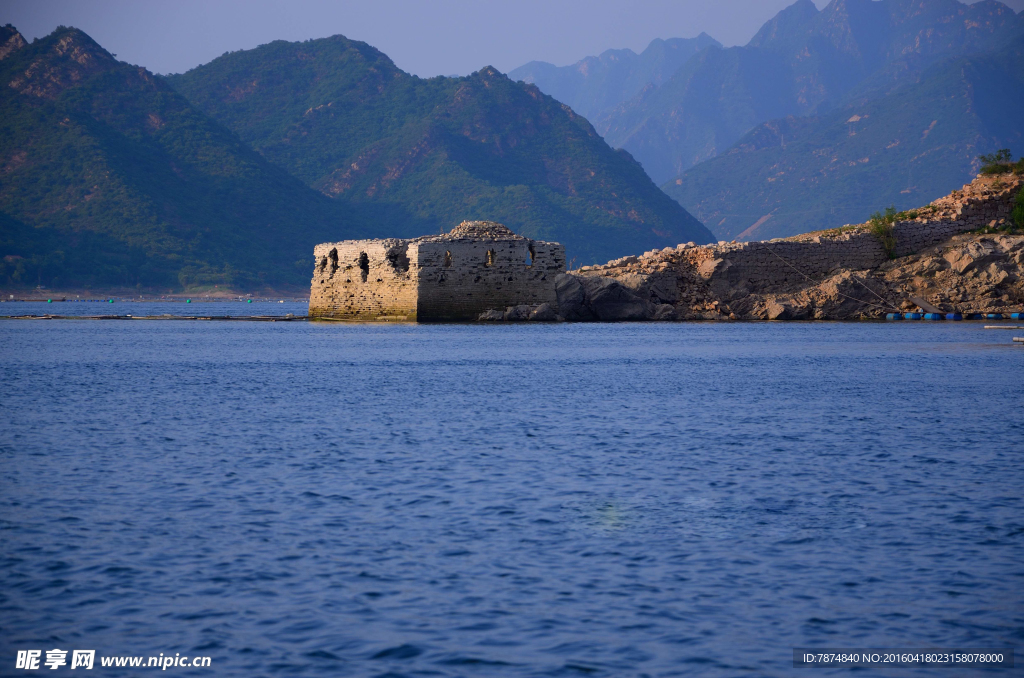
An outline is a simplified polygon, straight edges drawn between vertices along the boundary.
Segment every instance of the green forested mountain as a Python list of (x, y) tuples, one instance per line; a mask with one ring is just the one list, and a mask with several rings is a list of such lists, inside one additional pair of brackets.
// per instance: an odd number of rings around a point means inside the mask
[(79, 29), (63, 28), (28, 45), (12, 26), (0, 29), (0, 258), (0, 284), (19, 286), (136, 286), (156, 288), (219, 284), (239, 288), (308, 284), (313, 244), (331, 237), (362, 233), (343, 203), (330, 200), (264, 159), (228, 130), (194, 108), (162, 80), (143, 69), (117, 61)]
[(403, 73), (373, 47), (339, 38), (299, 44), (280, 43), (229, 55), (172, 81), (227, 124), (214, 120), (158, 76), (115, 59), (81, 31), (64, 27), (29, 45), (11, 25), (0, 29), (0, 281), (3, 286), (188, 288), (219, 285), (236, 289), (308, 286), (313, 244), (330, 239), (430, 234), (472, 217), (499, 220), (526, 234), (560, 240), (581, 264), (687, 240), (709, 241), (711, 233), (656, 187), (627, 153), (611, 150), (585, 121), (532, 87), (516, 84), (490, 68), (466, 78), (421, 80)]
[(693, 167), (663, 189), (700, 217), (721, 239), (759, 240), (865, 221), (871, 213), (893, 204), (899, 210), (923, 205), (970, 180), (978, 170), (977, 155), (1002, 148), (1024, 151), (1024, 38), (1019, 38), (996, 52), (955, 59), (930, 67), (916, 80), (876, 98), (852, 103), (819, 117), (774, 119), (756, 128), (725, 153)]
[(406, 237), (447, 230), (464, 219), (498, 220), (521, 234), (565, 243), (569, 257), (587, 263), (690, 240), (708, 242), (711, 233), (654, 185), (628, 153), (611, 150), (586, 120), (532, 86), (515, 82), (490, 67), (463, 78), (419, 78), (401, 71), (383, 54), (367, 44), (337, 36), (299, 43), (277, 41), (252, 50), (230, 53), (184, 74), (168, 77), (168, 82), (199, 108), (232, 130), (267, 158), (326, 195), (348, 201), (372, 221), (375, 234)]
[(611, 110), (627, 101), (649, 85), (660, 85), (669, 78), (688, 60), (708, 46), (723, 47), (720, 43), (702, 32), (695, 38), (654, 39), (642, 53), (638, 54), (629, 49), (611, 49), (568, 66), (559, 67), (546, 62), (533, 61), (509, 72), (509, 78), (537, 85), (541, 91), (568, 105), (576, 112), (592, 121), (605, 117)]
[(969, 5), (953, 0), (833, 0), (820, 12), (811, 0), (799, 0), (763, 26), (747, 46), (726, 49), (708, 48), (686, 63), (661, 86), (650, 85), (631, 100), (594, 123), (611, 145), (627, 149), (659, 184), (695, 165), (724, 151), (752, 129), (767, 120), (789, 116), (821, 115), (855, 99), (869, 98), (914, 80), (923, 70), (940, 61), (990, 50), (1024, 32), (1024, 19), (999, 2), (988, 0)]

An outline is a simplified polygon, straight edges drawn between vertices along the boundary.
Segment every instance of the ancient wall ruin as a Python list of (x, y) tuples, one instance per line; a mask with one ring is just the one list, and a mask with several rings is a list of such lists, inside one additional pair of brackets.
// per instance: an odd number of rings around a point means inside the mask
[[(528, 240), (493, 222), (464, 222), (450, 233), (407, 240), (366, 240), (318, 244), (310, 301), (310, 317), (374, 320), (423, 320), (524, 319), (602, 320), (748, 318), (845, 318), (883, 313), (918, 299), (960, 310), (1012, 307), (1024, 294), (1015, 286), (1020, 275), (1009, 265), (1020, 259), (1018, 241), (965, 244), (963, 234), (988, 226), (1000, 227), (1010, 221), (1013, 201), (1021, 186), (1021, 177), (1012, 174), (980, 177), (960, 190), (906, 214), (893, 227), (896, 260), (889, 259), (878, 237), (862, 224), (762, 242), (722, 242), (704, 247), (689, 243), (580, 269), (574, 276), (560, 276), (565, 270), (564, 249), (556, 243)], [(970, 280), (942, 279), (942, 290), (931, 278), (950, 266), (945, 255), (984, 262), (990, 267)], [(936, 255), (935, 247), (957, 250)]]
[[(614, 281), (637, 297), (647, 319), (789, 318), (844, 319), (855, 317), (875, 317), (924, 303), (956, 312), (1019, 311), (1019, 300), (1024, 299), (1018, 271), (1021, 236), (1001, 237), (989, 241), (975, 231), (988, 227), (1006, 231), (1012, 220), (1012, 207), (1023, 182), (1020, 176), (1007, 174), (977, 177), (971, 184), (922, 208), (905, 213), (906, 218), (894, 224), (895, 259), (889, 259), (878, 237), (863, 224), (768, 241), (700, 246), (690, 243), (612, 261), (605, 265), (582, 267), (577, 275)], [(586, 291), (597, 284), (584, 285), (579, 309), (570, 308), (571, 283), (560, 286), (559, 311), (565, 318), (587, 319), (587, 313), (605, 319), (595, 306), (602, 300)], [(619, 289), (619, 305), (629, 300)]]
[(371, 320), (415, 320), (417, 316), (418, 280), (417, 252), (406, 240), (388, 239), (384, 240), (361, 240), (319, 244), (314, 249), (315, 265), (310, 298), (310, 315), (341, 318)]
[[(817, 281), (838, 269), (861, 270), (874, 268), (889, 260), (879, 239), (862, 226), (848, 226), (827, 231), (759, 242), (727, 242), (706, 246), (687, 245), (648, 252), (640, 257), (626, 257), (602, 266), (584, 267), (583, 273), (606, 275), (618, 269), (649, 273), (667, 269), (674, 263), (682, 263), (702, 278), (719, 287), (730, 287), (734, 294), (801, 284), (810, 279)], [(894, 226), (896, 256), (905, 256), (944, 241), (954, 235), (1005, 222), (1010, 216), (1013, 199), (1022, 184), (1019, 176), (1003, 175), (999, 177), (981, 177), (955, 192), (911, 213), (917, 213), (916, 218), (897, 222)]]
[(560, 244), (527, 239), (494, 222), (464, 222), (447, 234), (406, 240), (395, 239), (347, 241), (317, 245), (314, 251), (316, 262), (311, 288), (310, 317), (361, 320), (473, 320), (484, 310), (519, 305), (557, 304), (553, 279), (565, 270), (564, 248)]

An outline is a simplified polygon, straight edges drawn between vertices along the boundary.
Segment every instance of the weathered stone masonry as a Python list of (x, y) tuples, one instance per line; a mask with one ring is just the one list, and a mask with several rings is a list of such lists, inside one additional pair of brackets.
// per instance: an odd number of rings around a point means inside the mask
[[(847, 230), (840, 229), (768, 241), (729, 243), (690, 249), (689, 257), (702, 278), (739, 290), (758, 291), (763, 289), (805, 283), (808, 277), (818, 280), (837, 269), (865, 270), (875, 268), (889, 260), (878, 238), (863, 228)], [(942, 242), (957, 234), (977, 229), (990, 224), (1000, 224), (1009, 219), (1013, 198), (1021, 182), (1011, 175), (996, 188), (992, 187), (993, 179), (981, 179), (916, 211), (918, 215), (915, 219), (897, 222), (894, 227), (897, 245), (894, 255), (902, 257)]]
[(493, 222), (465, 222), (448, 234), (409, 239), (350, 241), (318, 245), (310, 304), (311, 317), (378, 320), (562, 320), (810, 319), (842, 319), (883, 316), (888, 311), (928, 306), (963, 313), (1017, 311), (1024, 300), (1024, 235), (988, 238), (968, 233), (984, 227), (1002, 227), (1010, 221), (1013, 201), (1021, 187), (1020, 176), (981, 176), (958, 191), (910, 213), (894, 225), (896, 259), (890, 261), (877, 237), (863, 224), (768, 241), (698, 246), (692, 243), (631, 256), (566, 275), (564, 250), (559, 244), (528, 240)]
[[(984, 227), (1002, 228), (1011, 221), (1012, 204), (1023, 183), (1018, 175), (980, 176), (965, 187), (918, 209), (894, 225), (896, 260), (889, 261), (878, 238), (864, 225), (849, 226), (776, 240), (699, 246), (692, 243), (622, 258), (600, 266), (583, 266), (579, 278), (599, 278), (618, 282), (648, 305), (647, 317), (654, 317), (657, 305), (672, 305), (675, 313), (658, 312), (660, 318), (692, 319), (776, 317), (774, 307), (802, 308), (815, 318), (841, 318), (883, 314), (907, 303), (910, 296), (928, 300), (931, 304), (957, 311), (1016, 310), (1020, 274), (1015, 272), (1019, 236), (988, 241), (968, 233)], [(949, 277), (942, 272), (961, 259), (974, 264), (956, 264), (957, 276)], [(559, 312), (568, 319), (574, 314), (562, 302)], [(971, 273), (965, 268), (990, 267), (982, 273)]]
[(565, 252), (561, 244), (527, 239), (496, 222), (464, 222), (447, 234), (406, 240), (394, 239), (347, 241), (316, 245), (314, 252), (316, 261), (311, 290), (310, 317), (361, 320), (404, 320), (408, 321), (471, 320), (487, 309), (521, 305), (557, 304), (554, 278), (565, 271)]

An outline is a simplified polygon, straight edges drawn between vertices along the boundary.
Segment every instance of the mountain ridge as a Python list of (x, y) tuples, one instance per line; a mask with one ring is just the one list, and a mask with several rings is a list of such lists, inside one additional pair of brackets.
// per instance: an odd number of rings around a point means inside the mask
[(576, 112), (591, 120), (599, 119), (612, 109), (633, 97), (649, 84), (660, 85), (686, 61), (708, 46), (722, 47), (718, 41), (702, 32), (694, 38), (654, 39), (640, 55), (629, 49), (609, 49), (596, 56), (589, 56), (573, 64), (560, 67), (543, 61), (532, 61), (509, 72), (509, 78), (537, 85), (543, 92), (568, 105)]
[(489, 65), (466, 77), (421, 79), (401, 71), (386, 55), (368, 45), (340, 36), (297, 43), (278, 41), (250, 50), (230, 53), (183, 74), (168, 77), (168, 82), (201, 110), (230, 128), (267, 158), (325, 194), (344, 199), (358, 209), (374, 210), (388, 236), (409, 237), (448, 229), (465, 219), (497, 220), (525, 235), (562, 242), (579, 260), (595, 261), (611, 253), (690, 240), (710, 241), (711, 233), (654, 185), (628, 153), (611, 149), (585, 119), (531, 85), (514, 82)]
[[(321, 239), (353, 219), (343, 204), (326, 199), (257, 154), (230, 131), (199, 112), (158, 77), (142, 68), (119, 62), (81, 30), (65, 27), (27, 44), (12, 25), (0, 37), (6, 49), (0, 59), (0, 78), (7, 86), (0, 91), (0, 160), (4, 175), (0, 187), (0, 241), (4, 245), (0, 281), (11, 286), (35, 283), (175, 288), (219, 284), (254, 289), (270, 283), (298, 287), (308, 275), (305, 263), (300, 270), (294, 263), (311, 258), (303, 241)], [(343, 226), (341, 230), (356, 234), (360, 229)]]
[[(653, 184), (627, 152), (608, 148), (585, 119), (531, 87), (515, 84), (490, 67), (466, 78), (421, 80), (400, 72), (380, 50), (340, 38), (352, 58), (345, 96), (322, 98), (334, 72), (347, 64), (331, 59), (323, 73), (299, 70), (312, 105), (286, 95), (254, 113), (240, 135), (193, 105), (166, 78), (117, 60), (80, 29), (62, 27), (30, 44), (9, 24), (0, 34), (0, 152), (0, 285), (19, 287), (32, 285), (154, 289), (301, 289), (308, 285), (313, 244), (330, 240), (430, 233), (475, 215), (505, 221), (529, 235), (560, 234), (579, 259), (592, 260), (610, 253), (692, 239), (710, 241), (711, 233)], [(270, 47), (312, 59), (317, 45), (277, 41)], [(244, 78), (222, 97), (243, 104), (257, 87)]]
[(889, 64), (901, 64), (877, 84), (892, 89), (940, 60), (982, 52), (1022, 31), (1024, 18), (995, 0), (966, 5), (955, 0), (833, 0), (819, 12), (810, 0), (799, 0), (764, 25), (747, 46), (716, 50), (709, 48), (683, 66), (661, 86), (649, 88), (594, 123), (610, 144), (630, 151), (659, 184), (722, 152), (760, 123), (773, 118), (819, 114), (840, 105), (858, 84)]
[(916, 80), (877, 98), (854, 102), (819, 116), (782, 118), (760, 124), (726, 152), (693, 168), (662, 186), (665, 191), (707, 220), (718, 238), (746, 240), (773, 238), (863, 221), (872, 213), (891, 205), (903, 210), (927, 202), (972, 179), (979, 169), (978, 155), (1000, 148), (1024, 147), (1024, 125), (1018, 113), (1024, 108), (1024, 39), (1023, 35), (1001, 49), (933, 64)]

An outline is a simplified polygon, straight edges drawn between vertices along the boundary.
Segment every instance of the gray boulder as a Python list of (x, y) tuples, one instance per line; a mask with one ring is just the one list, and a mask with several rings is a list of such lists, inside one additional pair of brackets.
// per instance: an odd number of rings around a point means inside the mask
[(651, 304), (620, 283), (613, 279), (600, 276), (584, 276), (581, 281), (586, 299), (586, 303), (593, 315), (602, 321), (625, 321), (646, 320), (652, 318), (654, 314), (654, 310)]
[(977, 269), (982, 269), (990, 263), (1006, 256), (996, 245), (993, 241), (986, 239), (968, 242), (960, 245), (947, 252), (944, 257), (954, 271), (961, 274)]
[(652, 319), (658, 321), (667, 321), (676, 319), (676, 308), (670, 304), (661, 304), (656, 307)]
[[(624, 321), (649, 320), (655, 317), (657, 310), (656, 306), (644, 298), (642, 291), (635, 291), (615, 279), (602, 276), (577, 276), (570, 274), (564, 274), (556, 277), (556, 291), (559, 308), (559, 314), (563, 319), (571, 321)], [(668, 311), (661, 311), (664, 316)]]
[(558, 320), (559, 316), (549, 303), (543, 303), (536, 308), (529, 316), (530, 321), (550, 322)]
[(807, 302), (788, 299), (786, 300), (773, 300), (766, 306), (768, 320), (805, 320), (812, 317), (812, 311)]
[(498, 310), (492, 309), (488, 309), (479, 315), (477, 319), (479, 321), (500, 321), (504, 320), (504, 314)]
[(519, 305), (512, 307), (508, 307), (504, 314), (504, 319), (508, 321), (524, 321), (529, 320), (534, 307), (527, 305)]
[(561, 274), (555, 278), (555, 283), (559, 314), (568, 321), (586, 321), (595, 319), (593, 314), (587, 306), (583, 285), (577, 277), (570, 274)]
[(788, 304), (784, 304), (774, 300), (769, 302), (766, 309), (768, 320), (789, 320), (793, 318), (792, 308)]

